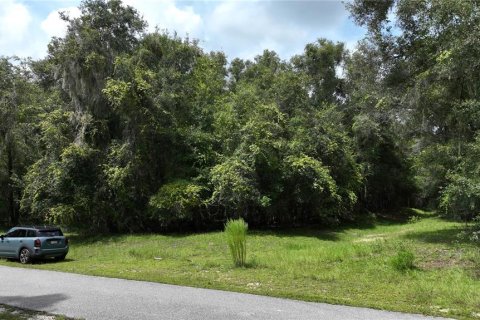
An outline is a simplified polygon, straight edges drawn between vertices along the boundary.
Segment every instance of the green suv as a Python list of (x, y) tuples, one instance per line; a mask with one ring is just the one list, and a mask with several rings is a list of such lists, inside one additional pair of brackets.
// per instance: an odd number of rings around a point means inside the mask
[(69, 250), (68, 240), (63, 234), (60, 228), (49, 226), (20, 226), (12, 228), (4, 235), (0, 235), (0, 257), (11, 259), (17, 259), (23, 264), (28, 263), (37, 258), (53, 258), (57, 260), (64, 260)]

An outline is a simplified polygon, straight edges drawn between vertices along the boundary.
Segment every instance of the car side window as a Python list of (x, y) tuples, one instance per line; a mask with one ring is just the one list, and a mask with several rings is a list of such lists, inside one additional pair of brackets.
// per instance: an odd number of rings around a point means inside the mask
[(22, 230), (18, 229), (15, 230), (10, 232), (5, 236), (12, 238), (16, 238), (19, 237)]
[(27, 230), (27, 232), (26, 237), (31, 238), (29, 237), (34, 237), (36, 236), (36, 232), (33, 230)]

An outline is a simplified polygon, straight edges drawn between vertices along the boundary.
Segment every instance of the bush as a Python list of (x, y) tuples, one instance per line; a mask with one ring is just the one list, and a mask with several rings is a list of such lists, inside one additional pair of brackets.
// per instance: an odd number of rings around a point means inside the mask
[(194, 210), (199, 208), (203, 204), (202, 193), (204, 192), (205, 188), (195, 183), (184, 180), (178, 180), (165, 184), (149, 199), (149, 209), (153, 216), (163, 223), (168, 224), (173, 222), (176, 220), (191, 220)]
[(480, 243), (480, 214), (476, 216), (476, 217), (474, 220), (474, 224), (472, 227), (472, 232), (470, 237), (470, 241), (476, 242)]
[(460, 218), (466, 222), (470, 221), (477, 215), (480, 210), (480, 182), (474, 172), (465, 175), (457, 174), (451, 174), (447, 175), (449, 182), (442, 192), (441, 195), (440, 207), (444, 210), (447, 215)]
[(233, 261), (235, 265), (240, 267), (245, 266), (246, 260), (246, 237), (248, 226), (246, 222), (242, 218), (235, 220), (228, 220), (225, 226), (225, 232), (228, 244)]
[(480, 244), (480, 215), (478, 215), (478, 216), (474, 218), (473, 223), (474, 224), (469, 227), (468, 227), (457, 235), (458, 240), (463, 241), (469, 241)]
[(391, 264), (395, 269), (399, 271), (404, 272), (408, 270), (414, 269), (415, 265), (414, 266), (415, 255), (410, 251), (406, 249), (402, 248), (398, 252), (391, 260)]

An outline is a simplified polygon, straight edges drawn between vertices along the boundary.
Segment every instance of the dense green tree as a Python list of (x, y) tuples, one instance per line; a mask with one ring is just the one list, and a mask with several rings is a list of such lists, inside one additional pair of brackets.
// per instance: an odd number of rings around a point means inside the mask
[[(120, 214), (115, 217), (117, 208), (109, 204), (111, 191), (107, 186), (114, 184), (119, 175), (128, 175), (124, 172), (116, 175), (107, 169), (102, 170), (106, 161), (122, 161), (122, 155), (116, 143), (109, 147), (110, 142), (120, 136), (119, 119), (114, 113), (102, 91), (109, 77), (114, 75), (114, 61), (122, 54), (133, 51), (139, 42), (138, 38), (146, 25), (133, 8), (122, 5), (121, 1), (86, 0), (80, 6), (81, 16), (77, 18), (61, 17), (69, 24), (65, 38), (54, 38), (49, 46), (49, 56), (42, 62), (33, 66), (38, 75), (40, 82), (63, 100), (58, 106), (57, 117), (49, 116), (44, 123), (44, 140), (47, 140), (49, 134), (60, 134), (57, 140), (64, 140), (60, 136), (67, 133), (63, 123), (55, 121), (69, 114), (70, 132), (74, 134), (74, 139), (68, 139), (55, 148), (48, 148), (44, 151), (41, 159), (28, 171), (28, 181), (22, 206), (24, 212), (30, 212), (38, 219), (89, 226), (93, 228), (115, 229), (117, 224), (124, 225), (135, 218), (135, 214), (124, 217)], [(42, 180), (50, 177), (55, 183), (46, 185)], [(51, 88), (57, 82), (60, 86)], [(113, 217), (119, 218), (113, 224)], [(124, 199), (122, 192), (118, 198)], [(117, 156), (111, 154), (117, 152)]]
[[(345, 121), (351, 128), (351, 132), (356, 141), (356, 153), (362, 168), (363, 180), (363, 191), (360, 196), (365, 208), (375, 211), (410, 205), (415, 188), (415, 184), (413, 176), (413, 163), (409, 156), (409, 150), (410, 142), (407, 136), (403, 135), (405, 124), (400, 121), (403, 117), (401, 102), (398, 98), (399, 87), (390, 87), (390, 77), (383, 77), (384, 67), (381, 51), (371, 41), (367, 40), (359, 43), (356, 51), (349, 58), (346, 63), (346, 81), (345, 88), (348, 93), (345, 105), (346, 116)], [(391, 75), (395, 77), (395, 72), (391, 70)]]
[(480, 159), (480, 135), (477, 135), (473, 142), (464, 145), (464, 150), (462, 156), (458, 161), (456, 167), (448, 167), (446, 175), (447, 185), (442, 189), (440, 201), (440, 208), (448, 215), (467, 221), (471, 220), (476, 217), (480, 217), (480, 163), (478, 159)]
[(338, 74), (338, 69), (344, 61), (345, 56), (344, 43), (338, 43), (335, 44), (331, 41), (324, 39), (320, 39), (315, 43), (310, 43), (305, 46), (304, 54), (296, 56), (291, 60), (296, 68), (304, 72), (308, 77), (308, 89), (314, 105), (319, 106), (325, 103), (329, 103), (334, 102), (344, 94), (342, 86), (342, 80)]
[[(343, 115), (338, 106), (328, 103), (336, 99), (329, 99), (318, 105), (310, 93), (317, 74), (281, 61), (274, 52), (266, 51), (252, 61), (233, 60), (230, 70), (234, 90), (227, 98), (219, 101), (214, 117), (214, 133), (222, 145), (220, 163), (212, 169), (213, 201), (239, 216), (247, 217), (253, 223), (287, 223), (292, 220), (301, 223), (313, 222), (320, 223), (333, 223), (351, 215), (361, 178), (353, 151), (353, 142), (343, 129)], [(317, 81), (317, 88), (334, 96), (335, 90), (329, 82)], [(329, 59), (325, 64), (330, 63), (332, 70), (336, 67), (335, 61)], [(304, 56), (296, 56), (295, 61), (305, 61)]]
[[(385, 89), (381, 97), (390, 104), (388, 111), (393, 114), (397, 126), (401, 127), (401, 139), (410, 143), (422, 197), (424, 201), (436, 206), (444, 188), (448, 188), (452, 176), (449, 172), (460, 166), (468, 145), (472, 142), (478, 130), (477, 116), (478, 112), (479, 40), (478, 28), (480, 16), (477, 1), (451, 1), (403, 0), (387, 1), (379, 3), (366, 0), (356, 0), (350, 6), (351, 12), (358, 23), (369, 28), (369, 39), (382, 70), (381, 77), (385, 82)], [(389, 11), (395, 15), (394, 21), (387, 21)]]
[(243, 217), (252, 226), (278, 224), (335, 224), (353, 218), (363, 210), (380, 211), (413, 204), (439, 205), (444, 212), (466, 218), (476, 216), (480, 201), (478, 186), (479, 87), (478, 5), (470, 1), (393, 0), (389, 1), (356, 0), (348, 5), (355, 20), (370, 31), (353, 53), (348, 53), (342, 44), (322, 39), (306, 45), (304, 51), (286, 62), (275, 51), (266, 50), (251, 60), (234, 59), (229, 63), (222, 52), (205, 53), (195, 41), (164, 33), (146, 33), (146, 24), (135, 10), (118, 0), (84, 0), (80, 6), (81, 14), (78, 18), (61, 17), (69, 24), (65, 37), (52, 39), (46, 59), (26, 63), (4, 58), (0, 59), (0, 214), (15, 223), (19, 220), (58, 223), (105, 231), (133, 231), (216, 227), (229, 218)]
[(0, 57), (0, 64), (0, 213), (0, 217), (5, 218), (12, 224), (18, 223), (20, 218), (19, 204), (23, 186), (23, 180), (26, 169), (35, 159), (37, 151), (36, 145), (39, 138), (36, 124), (45, 106), (41, 89), (35, 83), (28, 63), (19, 59)]

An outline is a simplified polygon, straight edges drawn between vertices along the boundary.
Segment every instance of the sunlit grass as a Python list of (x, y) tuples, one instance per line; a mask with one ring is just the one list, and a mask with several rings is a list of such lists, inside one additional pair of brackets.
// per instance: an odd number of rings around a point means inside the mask
[[(70, 236), (71, 250), (65, 262), (53, 263), (38, 263), (28, 267), (175, 284), (228, 290), (314, 301), (319, 301), (452, 317), (476, 319), (480, 309), (480, 250), (478, 245), (458, 241), (456, 236), (461, 228), (461, 224), (442, 220), (428, 214), (404, 223), (381, 221), (374, 225), (327, 230), (249, 231), (247, 268), (237, 268), (233, 265), (227, 243), (223, 232), (182, 235), (130, 235), (95, 237)], [(413, 253), (415, 268), (400, 272), (393, 267), (391, 261), (398, 253), (400, 247)], [(0, 260), (0, 264), (22, 267), (19, 263)]]

